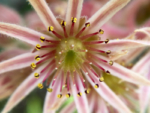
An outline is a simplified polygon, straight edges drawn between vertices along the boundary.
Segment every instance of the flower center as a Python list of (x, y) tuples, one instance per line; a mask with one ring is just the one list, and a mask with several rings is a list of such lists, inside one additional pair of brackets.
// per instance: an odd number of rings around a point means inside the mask
[(57, 63), (61, 65), (61, 66), (65, 72), (69, 71), (72, 72), (81, 65), (82, 65), (82, 64), (84, 61), (86, 53), (85, 54), (86, 50), (82, 43), (79, 39), (71, 38), (66, 38), (68, 39), (63, 39), (57, 47), (57, 49), (55, 50), (57, 50), (56, 54), (57, 58), (56, 59)]

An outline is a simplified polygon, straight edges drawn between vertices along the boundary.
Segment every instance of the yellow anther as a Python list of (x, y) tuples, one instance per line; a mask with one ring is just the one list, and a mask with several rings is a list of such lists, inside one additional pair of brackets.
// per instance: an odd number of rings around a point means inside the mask
[(63, 27), (66, 26), (66, 22), (62, 20), (61, 23), (61, 24)]
[(54, 57), (57, 58), (57, 56)]
[(66, 97), (69, 98), (71, 96), (69, 92), (67, 95), (66, 93)]
[(34, 77), (38, 79), (39, 78), (39, 74), (38, 73), (34, 73)]
[(64, 42), (67, 43), (67, 41)]
[(30, 65), (32, 69), (35, 69), (36, 68), (36, 64), (35, 63), (31, 63), (31, 65)]
[(96, 83), (94, 87), (97, 88), (100, 86), (97, 84)]
[(88, 23), (85, 23), (85, 27), (89, 27), (90, 25), (89, 21)]
[(90, 89), (88, 89), (84, 91), (86, 92), (84, 93), (89, 94), (90, 93)]
[(41, 42), (43, 43), (45, 41), (45, 37), (41, 36), (40, 39)]
[(40, 60), (40, 56), (38, 55), (36, 55), (35, 58), (36, 61), (39, 61)]
[(41, 47), (38, 43), (35, 48), (38, 50), (42, 49), (41, 48)]
[(109, 39), (106, 39), (105, 41), (106, 45), (109, 41)]
[(38, 88), (42, 89), (43, 88), (43, 84), (41, 83), (39, 83), (38, 86)]
[(53, 31), (54, 27), (53, 26), (49, 26), (48, 29), (48, 31)]
[(72, 19), (71, 19), (73, 23), (76, 23), (77, 22), (77, 18), (72, 17)]
[(49, 92), (52, 92), (54, 90), (50, 88), (47, 88), (48, 93)]
[(58, 94), (57, 97), (60, 98), (62, 97), (62, 94)]
[(100, 77), (99, 81), (102, 82), (104, 81), (104, 78), (102, 77)]
[(80, 92), (76, 95), (78, 95), (78, 97), (82, 96), (82, 93)]
[(100, 34), (104, 34), (104, 32), (101, 28), (99, 31)]
[(106, 53), (106, 54), (110, 54), (111, 52), (109, 49)]
[(112, 67), (113, 64), (113, 61), (109, 61), (109, 63)]

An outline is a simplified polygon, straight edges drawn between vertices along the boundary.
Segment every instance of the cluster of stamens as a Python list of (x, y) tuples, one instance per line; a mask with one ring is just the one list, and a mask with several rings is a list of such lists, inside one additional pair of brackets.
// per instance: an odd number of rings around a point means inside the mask
[[(68, 93), (66, 95), (67, 99), (71, 96), (70, 87), (71, 86), (70, 79), (72, 79), (74, 85), (77, 89), (78, 93), (77, 94), (79, 97), (82, 96), (82, 92), (81, 92), (77, 81), (77, 77), (78, 75), (80, 79), (85, 90), (84, 92), (87, 94), (90, 93), (90, 89), (88, 87), (85, 76), (89, 76), (91, 80), (95, 83), (95, 88), (99, 87), (98, 83), (94, 80), (93, 75), (97, 77), (101, 83), (105, 80), (101, 74), (96, 74), (99, 73), (99, 69), (104, 72), (110, 74), (110, 72), (99, 65), (96, 61), (106, 63), (110, 63), (108, 64), (113, 65), (113, 61), (109, 61), (109, 62), (98, 57), (94, 54), (92, 52), (100, 54), (105, 54), (107, 55), (111, 53), (110, 49), (107, 51), (99, 50), (92, 45), (104, 43), (106, 44), (109, 42), (109, 38), (104, 41), (98, 40), (94, 38), (92, 38), (98, 35), (98, 34), (102, 34), (105, 32), (104, 31), (100, 29), (100, 30), (94, 33), (83, 35), (83, 33), (87, 27), (90, 27), (90, 23), (85, 23), (85, 25), (81, 30), (80, 29), (76, 35), (74, 32), (75, 24), (77, 20), (76, 18), (72, 17), (71, 20), (72, 24), (69, 32), (66, 31), (66, 27), (67, 23), (65, 21), (61, 21), (61, 25), (63, 29), (63, 33), (65, 34), (60, 34), (55, 31), (53, 26), (48, 26), (48, 30), (53, 36), (59, 38), (56, 40), (49, 40), (42, 36), (40, 38), (41, 43), (47, 44), (48, 45), (43, 45), (37, 44), (35, 48), (36, 49), (34, 52), (41, 50), (45, 50), (49, 52), (42, 55), (36, 55), (35, 58), (36, 63), (32, 63), (31, 66), (32, 69), (35, 69), (40, 65), (44, 63), (48, 63), (47, 64), (40, 72), (35, 72), (34, 76), (36, 79), (41, 78), (39, 77), (44, 76), (42, 83), (39, 83), (38, 86), (41, 90), (44, 87), (43, 82), (47, 79), (52, 78), (50, 87), (46, 89), (49, 93), (53, 91), (53, 87), (57, 79), (61, 76), (60, 85), (60, 92), (57, 96), (58, 98), (62, 98), (62, 91), (63, 87), (67, 89)], [(47, 70), (48, 72), (49, 73), (43, 75)]]

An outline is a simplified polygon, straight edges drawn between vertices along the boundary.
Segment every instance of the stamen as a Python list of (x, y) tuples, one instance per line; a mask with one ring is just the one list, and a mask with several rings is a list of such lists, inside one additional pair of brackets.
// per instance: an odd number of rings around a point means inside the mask
[(105, 51), (96, 49), (95, 48), (87, 47), (89, 50), (102, 53), (107, 53)]
[(31, 65), (30, 65), (32, 69), (35, 69), (36, 68), (36, 64), (35, 63), (31, 63)]
[(49, 92), (52, 92), (54, 90), (51, 88), (47, 88), (48, 93)]
[(95, 58), (103, 62), (107, 63), (107, 61), (98, 57), (94, 55), (90, 54), (91, 57), (89, 57), (90, 59), (92, 57), (93, 58)]
[(100, 34), (104, 34), (104, 32), (101, 28), (99, 31)]
[(66, 22), (65, 21), (61, 21), (61, 25), (63, 26), (64, 34), (64, 35), (67, 39), (68, 37), (65, 26), (66, 26)]
[(36, 55), (35, 58), (36, 61), (39, 61), (40, 60), (40, 56), (38, 55)]
[(62, 94), (58, 94), (57, 96), (58, 98), (62, 98)]
[(104, 78), (102, 77), (100, 77), (99, 81), (102, 82), (104, 81)]
[(55, 63), (55, 59), (53, 59), (41, 72), (39, 73), (42, 73), (53, 64)]
[(35, 48), (36, 50), (40, 50), (41, 48), (40, 44), (37, 44)]
[(86, 92), (84, 93), (89, 94), (90, 93), (90, 89), (88, 89), (84, 91)]
[(100, 86), (97, 84), (96, 83), (94, 87), (97, 88)]
[(101, 34), (103, 34), (104, 31), (100, 29), (99, 32), (97, 32), (85, 35), (86, 36), (78, 37), (82, 40), (84, 40), (91, 37), (96, 35), (100, 33)]
[(106, 53), (106, 54), (110, 54), (111, 52), (109, 49)]
[(39, 83), (38, 86), (38, 88), (42, 89), (43, 88), (43, 84), (41, 83)]
[(82, 95), (82, 93), (80, 91), (77, 95), (79, 96), (77, 97), (81, 97)]
[(113, 64), (113, 61), (109, 61), (109, 63), (112, 67)]
[(41, 48), (49, 48), (56, 47), (55, 43), (54, 45), (49, 45), (41, 46)]
[(69, 98), (71, 96), (69, 92), (67, 95), (66, 93), (66, 97)]
[(34, 73), (34, 77), (38, 79), (39, 77), (39, 73)]
[(54, 50), (41, 56), (41, 58), (45, 57), (46, 56), (55, 54), (56, 50)]
[(51, 31), (57, 38), (62, 39), (64, 38), (59, 34), (54, 31), (54, 27), (53, 26), (49, 26), (48, 29), (48, 31)]
[(74, 27), (75, 22), (76, 24), (77, 18), (72, 17), (72, 19), (71, 17), (72, 23), (70, 33), (71, 37), (73, 35)]
[(86, 28), (90, 26), (90, 25), (89, 21), (88, 23), (85, 23), (85, 27), (83, 27), (79, 33), (75, 36), (77, 38), (81, 35)]
[(110, 75), (110, 73), (107, 69), (106, 73), (109, 75)]
[(109, 41), (109, 39), (106, 39), (105, 41), (106, 45)]
[(107, 43), (104, 41), (84, 41), (86, 42), (82, 42), (87, 45), (92, 44), (99, 44), (104, 42)]
[(40, 39), (41, 43), (43, 43), (45, 41), (45, 37), (41, 36)]

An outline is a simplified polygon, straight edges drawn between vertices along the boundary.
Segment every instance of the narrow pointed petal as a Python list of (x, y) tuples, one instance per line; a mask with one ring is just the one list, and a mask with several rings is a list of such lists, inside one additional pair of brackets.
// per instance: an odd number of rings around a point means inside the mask
[(89, 23), (90, 21), (91, 26), (89, 28), (91, 29), (88, 29), (90, 33), (96, 31), (98, 31), (102, 25), (103, 25), (117, 12), (127, 4), (130, 0), (110, 0), (110, 1), (95, 13), (88, 21)]
[(26, 42), (27, 43), (28, 43), (34, 46), (38, 43), (40, 43), (40, 37), (42, 36), (48, 39), (52, 38), (48, 36), (38, 32), (31, 29), (30, 29), (23, 27), (13, 24), (9, 24), (0, 22), (0, 33), (3, 34), (7, 35), (7, 36), (15, 38)]
[(149, 69), (150, 59), (150, 52), (146, 54), (140, 61), (136, 63), (134, 67), (133, 66), (132, 70), (138, 73), (143, 74), (143, 72), (145, 72), (148, 67)]
[(97, 47), (101, 49), (106, 51), (109, 50), (112, 52), (116, 52), (117, 49), (117, 51), (126, 50), (139, 47), (150, 46), (150, 41), (145, 41), (133, 40), (125, 39), (122, 39), (118, 40), (110, 40), (108, 44), (101, 44), (95, 47)]
[[(140, 109), (141, 113), (145, 113), (146, 110), (148, 106), (150, 99), (150, 88), (145, 86), (144, 86), (140, 88), (139, 96), (140, 102)], [(150, 77), (150, 72), (149, 75)]]
[(77, 109), (78, 113), (89, 113), (88, 104), (87, 98), (84, 92), (84, 89), (82, 84), (79, 78), (79, 75), (77, 75), (77, 81), (79, 86), (79, 90), (83, 92), (81, 92), (82, 94), (82, 96), (78, 97), (77, 94), (80, 93), (76, 91), (78, 90), (74, 87), (73, 82), (72, 80), (71, 83), (71, 87), (73, 95)]
[(4, 61), (0, 63), (0, 74), (5, 72), (14, 70), (19, 69), (26, 67), (29, 67), (32, 61), (33, 63), (35, 55), (36, 54), (30, 53), (24, 53), (24, 54), (17, 56), (8, 60)]
[[(100, 82), (99, 81), (93, 74), (93, 77), (96, 83), (98, 83), (99, 87), (99, 88), (96, 89), (94, 88), (101, 97), (105, 100), (112, 106), (122, 113), (131, 113), (131, 112), (127, 106), (120, 100), (122, 99), (119, 99), (117, 95), (104, 83)], [(89, 82), (90, 82), (93, 87), (94, 87), (95, 84), (94, 84), (90, 78), (90, 77), (85, 75), (85, 76)]]
[[(9, 111), (17, 104), (29, 94), (38, 84), (39, 83), (41, 83), (44, 78), (44, 76), (40, 76), (42, 77), (40, 79), (36, 79), (34, 76), (34, 74), (35, 72), (33, 72), (16, 90), (12, 95), (5, 106), (2, 112), (3, 113), (8, 113), (8, 111)], [(42, 66), (36, 70), (36, 72), (41, 70), (42, 69), (43, 69), (45, 65)]]
[(56, 29), (60, 31), (61, 31), (61, 29), (60, 25), (57, 21), (55, 17), (47, 4), (45, 0), (29, 0), (29, 1), (39, 16), (43, 22), (46, 28), (49, 26), (53, 26), (55, 30)]
[(105, 102), (103, 101), (105, 100), (99, 99), (98, 100), (98, 106), (99, 106), (96, 112), (97, 113), (109, 113)]
[(1, 86), (0, 95), (0, 100), (5, 98), (11, 95), (15, 90), (22, 82), (31, 72), (32, 71), (30, 67), (26, 68), (25, 68), (18, 70), (12, 71), (1, 74), (0, 75), (0, 79), (1, 77), (0, 82), (0, 88)]
[(60, 85), (61, 81), (60, 83), (62, 76), (60, 74), (59, 72), (59, 74), (53, 87), (52, 84), (50, 86), (48, 86), (54, 90), (51, 92), (47, 92), (45, 100), (44, 109), (43, 113), (48, 113), (58, 108), (57, 107), (55, 104), (60, 101), (63, 101), (59, 98), (57, 98), (57, 94), (58, 95), (60, 91), (60, 87), (59, 89)]
[(79, 21), (81, 13), (82, 8), (83, 0), (69, 0), (68, 5), (66, 17), (67, 27), (67, 29), (70, 29), (72, 23), (71, 20), (72, 17), (77, 18), (77, 22), (75, 23), (75, 27), (76, 29), (79, 25)]
[(147, 36), (150, 41), (150, 27), (146, 27), (139, 29), (135, 30), (135, 33), (140, 32), (146, 35), (147, 35)]
[(73, 102), (71, 103), (65, 107), (62, 111), (59, 112), (61, 113), (73, 113), (76, 108), (75, 105), (75, 103)]
[[(131, 83), (132, 83), (140, 85), (150, 85), (150, 81), (140, 75), (140, 74), (130, 70), (114, 62), (112, 66), (111, 66), (108, 64), (101, 62), (102, 63), (97, 63), (105, 69), (110, 71), (108, 72), (112, 73), (110, 74), (112, 75), (122, 79)], [(98, 57), (105, 59), (105, 60), (109, 60), (101, 56)]]

